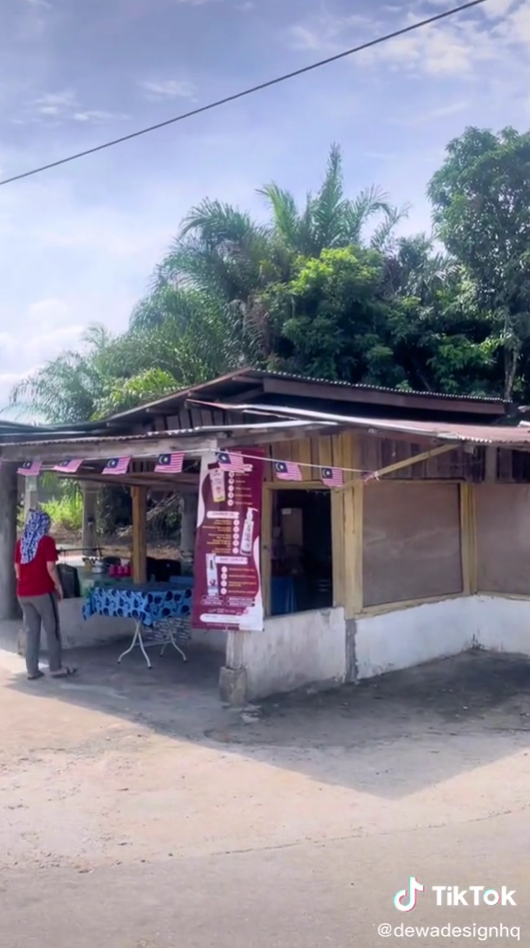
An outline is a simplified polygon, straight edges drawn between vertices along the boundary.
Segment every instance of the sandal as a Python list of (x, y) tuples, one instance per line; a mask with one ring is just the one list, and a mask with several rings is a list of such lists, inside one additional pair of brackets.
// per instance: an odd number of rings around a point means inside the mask
[(45, 676), (44, 675), (44, 674), (39, 668), (36, 673), (27, 675), (27, 680), (32, 681), (37, 680)]
[(57, 672), (51, 674), (51, 678), (65, 678), (70, 677), (76, 674), (78, 670), (76, 667), (72, 667), (64, 666)]

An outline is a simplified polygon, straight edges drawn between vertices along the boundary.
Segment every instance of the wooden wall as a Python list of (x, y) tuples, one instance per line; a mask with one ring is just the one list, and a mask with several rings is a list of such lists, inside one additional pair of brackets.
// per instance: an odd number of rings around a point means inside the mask
[[(341, 434), (309, 437), (303, 440), (296, 439), (283, 441), (266, 447), (267, 457), (320, 466), (333, 466), (361, 470), (365, 472), (375, 471), (427, 451), (429, 446), (400, 439), (396, 440), (350, 431)], [(496, 480), (503, 483), (530, 483), (530, 452), (515, 451), (477, 446), (471, 452), (462, 445), (446, 453), (404, 468), (385, 476), (386, 480), (450, 480), (478, 483), (488, 480)], [(303, 481), (317, 481), (319, 476), (317, 468), (302, 467)], [(271, 467), (267, 466), (266, 479), (275, 482), (277, 478)], [(488, 450), (490, 454), (489, 475), (486, 460)]]
[[(314, 482), (319, 480), (319, 467), (333, 466), (352, 469), (356, 467), (356, 446), (355, 439), (352, 433), (348, 432), (340, 435), (314, 437), (303, 440), (294, 440), (282, 441), (266, 446), (266, 456), (272, 459), (298, 462), (301, 466), (303, 481)], [(272, 465), (266, 465), (265, 477), (267, 481), (278, 481)]]
[[(428, 450), (425, 445), (361, 434), (352, 431), (335, 435), (315, 436), (301, 440), (287, 440), (266, 447), (267, 456), (276, 460), (294, 461), (300, 464), (304, 481), (317, 481), (319, 477), (318, 469), (302, 466), (308, 464), (320, 466), (333, 466), (366, 472), (375, 471), (399, 461), (411, 458)], [(467, 453), (461, 446), (454, 450), (420, 463), (403, 468), (393, 474), (387, 475), (387, 479), (408, 480), (436, 479), (461, 480), (478, 482), (484, 479), (484, 449), (478, 448), (474, 454)], [(271, 466), (267, 466), (265, 478), (274, 482), (277, 478)]]
[[(359, 467), (364, 471), (374, 471), (426, 451), (425, 442), (421, 445), (407, 440), (406, 436), (396, 439), (349, 431), (335, 435), (323, 435), (277, 442), (266, 449), (269, 457), (279, 460), (289, 460), (304, 464), (311, 463), (320, 466)], [(400, 470), (386, 477), (399, 480), (460, 480), (477, 483), (487, 480), (497, 480), (504, 483), (530, 483), (530, 452), (488, 448), (477, 445), (472, 452), (461, 446), (450, 452)], [(198, 408), (183, 408), (171, 415), (156, 418), (153, 427), (157, 430), (184, 430), (207, 426), (243, 424), (242, 414), (227, 410)], [(318, 471), (302, 467), (303, 481), (318, 480)], [(267, 470), (266, 478), (276, 480), (273, 471)], [(486, 459), (488, 451), (490, 456), (488, 477)], [(357, 466), (351, 461), (355, 455), (358, 461)]]

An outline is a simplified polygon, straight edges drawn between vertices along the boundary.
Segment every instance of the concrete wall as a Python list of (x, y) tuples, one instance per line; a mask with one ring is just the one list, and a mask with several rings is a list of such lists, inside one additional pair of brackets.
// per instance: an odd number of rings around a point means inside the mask
[(438, 658), (450, 656), (471, 648), (476, 642), (478, 630), (476, 602), (474, 597), (461, 597), (434, 603), (430, 603), (373, 616), (367, 616), (357, 620), (355, 636), (355, 656), (357, 681), (394, 670), (406, 668)]
[[(79, 648), (104, 644), (121, 640), (126, 636), (133, 634), (135, 622), (131, 619), (94, 616), (85, 622), (82, 616), (82, 607), (85, 599), (67, 599), (59, 604), (59, 609), (61, 628), (61, 634), (64, 648)], [(45, 637), (43, 637), (43, 648), (47, 647)]]
[(342, 608), (266, 619), (264, 633), (228, 633), (227, 670), (235, 670), (238, 689), (242, 684), (237, 672), (244, 672), (244, 694), (248, 701), (276, 693), (286, 692), (311, 683), (338, 683), (347, 679), (349, 656), (353, 651), (355, 680), (361, 680), (456, 654), (478, 646), (530, 655), (530, 602), (497, 597), (474, 596), (456, 598), (359, 618), (353, 625), (353, 648), (349, 642)]
[(530, 601), (505, 598), (498, 596), (482, 596), (474, 597), (477, 621), (477, 639), (480, 646), (487, 649), (511, 652), (530, 656)]
[(266, 619), (264, 632), (229, 632), (227, 644), (227, 667), (234, 669), (246, 669), (246, 697), (250, 700), (276, 693), (287, 692), (314, 682), (339, 682), (344, 680), (346, 668), (345, 627), (344, 613), (342, 608), (306, 612), (293, 615)]

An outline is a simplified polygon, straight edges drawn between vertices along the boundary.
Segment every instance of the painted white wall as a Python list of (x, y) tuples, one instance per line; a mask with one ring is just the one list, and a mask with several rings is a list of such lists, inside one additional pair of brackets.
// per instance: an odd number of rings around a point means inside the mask
[(477, 636), (479, 645), (487, 649), (503, 651), (530, 656), (530, 601), (510, 599), (497, 596), (486, 596), (482, 595), (474, 597), (475, 601), (479, 626)]
[(264, 632), (229, 632), (227, 644), (227, 665), (232, 668), (246, 667), (247, 677), (247, 695), (250, 700), (276, 693), (287, 692), (314, 682), (339, 682), (344, 680), (346, 667), (345, 630), (344, 612), (342, 608), (306, 612), (293, 615), (266, 619)]
[[(133, 634), (135, 624), (134, 620), (120, 617), (94, 616), (85, 621), (82, 616), (82, 607), (86, 601), (82, 598), (64, 599), (59, 605), (59, 612), (61, 628), (61, 636), (64, 649), (94, 646), (119, 641), (125, 636)], [(42, 636), (43, 649), (46, 647), (46, 638)]]
[(462, 597), (417, 606), (378, 615), (364, 617), (357, 620), (355, 640), (355, 650), (358, 680), (395, 670), (402, 669), (443, 657), (453, 655), (470, 648), (475, 644), (478, 630), (476, 604), (473, 597)]

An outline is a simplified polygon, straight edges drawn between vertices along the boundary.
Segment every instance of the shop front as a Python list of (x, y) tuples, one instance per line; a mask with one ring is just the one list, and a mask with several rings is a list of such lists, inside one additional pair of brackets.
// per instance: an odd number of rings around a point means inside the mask
[[(24, 463), (57, 470), (67, 453), (81, 461), (75, 473), (63, 474), (89, 484), (122, 483), (132, 494), (132, 549), (124, 562), (105, 562), (105, 574), (88, 570), (79, 577), (83, 594), (61, 604), (65, 645), (100, 644), (127, 634), (121, 661), (163, 661), (157, 652), (173, 650), (180, 662), (201, 655), (197, 645), (219, 655), (221, 696), (234, 705), (305, 686), (352, 682), (479, 646), (530, 651), (520, 621), (530, 622), (530, 595), (526, 583), (530, 562), (528, 510), (530, 433), (527, 428), (370, 419), (314, 412), (275, 408), (289, 420), (209, 425), (123, 437), (1, 445), (3, 482)], [(186, 514), (181, 525), (188, 549), (185, 557), (156, 562), (147, 545), (147, 509), (149, 494), (162, 488), (180, 494)]]

